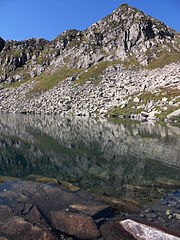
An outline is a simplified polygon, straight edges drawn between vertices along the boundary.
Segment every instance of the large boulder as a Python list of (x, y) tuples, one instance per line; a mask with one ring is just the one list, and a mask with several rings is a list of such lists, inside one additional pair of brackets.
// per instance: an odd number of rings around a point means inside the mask
[(13, 212), (12, 212), (11, 208), (5, 205), (0, 205), (0, 223), (5, 221), (12, 217), (13, 216)]
[(0, 235), (1, 237), (5, 236), (13, 240), (35, 240), (33, 239), (40, 240), (55, 240), (55, 239), (51, 233), (46, 229), (41, 228), (26, 221), (22, 218), (18, 217), (14, 217), (12, 218), (2, 225), (0, 225)]
[(180, 115), (180, 109), (177, 109), (177, 110), (167, 115), (167, 119), (176, 118), (174, 117), (179, 117)]
[(108, 222), (100, 226), (100, 231), (104, 240), (136, 240), (136, 238), (134, 237), (128, 232), (120, 225), (119, 221), (111, 221), (113, 222)]
[(95, 239), (99, 237), (100, 235), (99, 231), (95, 223), (92, 218), (86, 215), (81, 214), (77, 214), (69, 212), (61, 211), (57, 211), (59, 212), (51, 212), (51, 216), (53, 224), (54, 227), (62, 232), (66, 234), (74, 237), (80, 239), (87, 239), (85, 240), (91, 239)]

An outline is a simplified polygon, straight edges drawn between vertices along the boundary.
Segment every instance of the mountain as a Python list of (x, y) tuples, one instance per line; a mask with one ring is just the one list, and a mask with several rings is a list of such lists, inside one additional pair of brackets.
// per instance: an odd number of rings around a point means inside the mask
[[(0, 111), (19, 112), (37, 112), (37, 110), (32, 108), (31, 103), (27, 100), (42, 93), (41, 97), (38, 101), (41, 108), (43, 104), (44, 92), (48, 92), (61, 81), (71, 78), (71, 82), (81, 85), (90, 82), (97, 84), (101, 83), (107, 76), (109, 80), (109, 84), (114, 84), (110, 81), (123, 70), (125, 75), (129, 78), (135, 72), (139, 71), (137, 78), (141, 78), (143, 83), (145, 75), (151, 76), (151, 70), (162, 68), (174, 63), (179, 66), (180, 56), (180, 34), (163, 23), (126, 4), (123, 4), (111, 14), (83, 31), (73, 30), (66, 31), (51, 41), (43, 39), (31, 39), (23, 41), (5, 41), (0, 38), (0, 78), (1, 100), (4, 99), (3, 90), (12, 87), (18, 87), (18, 92), (22, 93), (21, 84), (27, 81), (24, 94), (28, 96), (25, 101), (25, 106), (17, 102), (16, 107), (8, 103), (0, 104)], [(143, 86), (138, 89), (138, 85), (135, 91), (126, 91), (120, 94), (119, 98), (122, 102), (124, 95), (131, 95), (146, 88), (146, 90), (153, 90)], [(112, 107), (119, 107), (120, 102), (113, 98), (111, 106), (105, 108), (102, 112), (105, 113)], [(79, 92), (77, 92), (68, 85), (67, 94), (67, 98), (73, 97), (71, 93), (79, 96)], [(68, 102), (65, 109), (59, 103), (59, 112), (68, 111), (74, 107)], [(101, 111), (103, 109), (98, 106), (91, 111), (91, 102), (86, 112), (93, 113)], [(57, 101), (64, 102), (63, 96), (59, 96), (52, 105), (52, 109), (57, 109)], [(176, 66), (168, 68), (168, 74), (173, 70), (179, 68)], [(177, 86), (179, 76), (177, 71), (177, 76), (173, 80)], [(55, 110), (50, 111), (44, 108), (40, 112), (51, 113)], [(14, 93), (16, 95), (19, 93), (9, 92), (11, 102)], [(111, 72), (113, 76), (108, 75), (107, 70), (112, 67)], [(167, 85), (159, 84), (159, 88)], [(159, 75), (165, 70), (160, 70)], [(50, 93), (50, 95), (56, 95), (56, 93)], [(97, 92), (98, 96), (103, 93)], [(122, 76), (119, 76), (119, 82), (120, 81)], [(177, 106), (171, 110), (176, 110)], [(79, 107), (78, 111), (83, 109)], [(177, 97), (177, 94), (172, 97)]]

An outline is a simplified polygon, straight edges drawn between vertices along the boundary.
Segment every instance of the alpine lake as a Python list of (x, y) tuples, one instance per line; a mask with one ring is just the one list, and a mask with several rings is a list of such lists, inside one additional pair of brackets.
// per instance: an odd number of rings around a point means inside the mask
[(124, 120), (120, 120), (112, 122), (105, 119), (95, 119), (84, 117), (68, 117), (28, 115), (0, 114), (0, 182), (11, 181), (17, 181), (17, 179), (34, 181), (49, 182), (57, 181), (58, 183), (71, 184), (80, 188), (98, 197), (109, 197), (119, 199), (123, 198), (136, 200), (142, 204), (153, 201), (160, 198), (165, 193), (180, 189), (180, 128), (176, 125), (152, 123), (141, 123)]

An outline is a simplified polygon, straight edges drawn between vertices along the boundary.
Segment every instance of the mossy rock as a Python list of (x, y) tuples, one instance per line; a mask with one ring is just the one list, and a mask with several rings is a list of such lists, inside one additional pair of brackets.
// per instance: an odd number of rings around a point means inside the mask
[(46, 183), (56, 183), (57, 185), (58, 181), (54, 178), (51, 178), (38, 175), (28, 175), (26, 178), (26, 180), (37, 182)]
[(81, 189), (77, 186), (65, 181), (59, 180), (58, 182), (60, 185), (73, 192), (76, 192), (80, 190)]
[(173, 189), (171, 188), (176, 189), (180, 188), (180, 180), (177, 180), (165, 178), (157, 178), (155, 181), (155, 185), (159, 187), (168, 188)]
[(132, 213), (140, 212), (139, 211), (141, 206), (140, 205), (137, 201), (125, 198), (117, 198), (104, 196), (100, 196), (99, 198), (98, 196), (98, 201), (99, 200), (115, 209), (116, 210), (123, 212)]
[(1, 184), (8, 181), (14, 181), (18, 179), (14, 177), (4, 176), (0, 176), (0, 184)]
[(31, 95), (40, 93), (45, 92), (51, 89), (57, 85), (60, 82), (81, 72), (81, 70), (72, 68), (61, 67), (63, 68), (59, 68), (57, 71), (47, 74), (43, 74), (39, 76), (34, 78), (35, 82), (36, 82), (34, 87), (33, 89), (29, 94)]

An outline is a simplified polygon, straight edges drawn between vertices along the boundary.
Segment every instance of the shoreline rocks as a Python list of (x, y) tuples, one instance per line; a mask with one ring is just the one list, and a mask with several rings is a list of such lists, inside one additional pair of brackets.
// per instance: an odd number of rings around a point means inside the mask
[[(157, 226), (147, 221), (138, 220), (137, 215), (130, 214), (124, 219), (113, 213), (112, 209), (108, 209), (108, 206), (97, 200), (89, 194), (80, 189), (78, 192), (72, 192), (65, 188), (56, 184), (47, 184), (30, 182), (14, 181), (9, 182), (5, 182), (0, 185), (0, 239), (25, 240), (54, 240), (58, 239), (71, 240), (80, 239), (85, 240), (89, 239), (90, 240), (100, 239), (107, 240), (139, 240), (143, 239), (148, 240), (156, 239), (177, 240), (180, 236), (180, 232), (176, 229), (176, 225), (166, 228), (159, 221)], [(171, 193), (171, 199), (173, 195), (176, 198), (176, 202), (180, 201), (179, 195)], [(167, 201), (170, 199), (170, 194), (164, 197)], [(176, 219), (178, 225), (180, 220)], [(155, 202), (154, 207), (158, 206)], [(111, 211), (111, 217), (109, 214)]]

